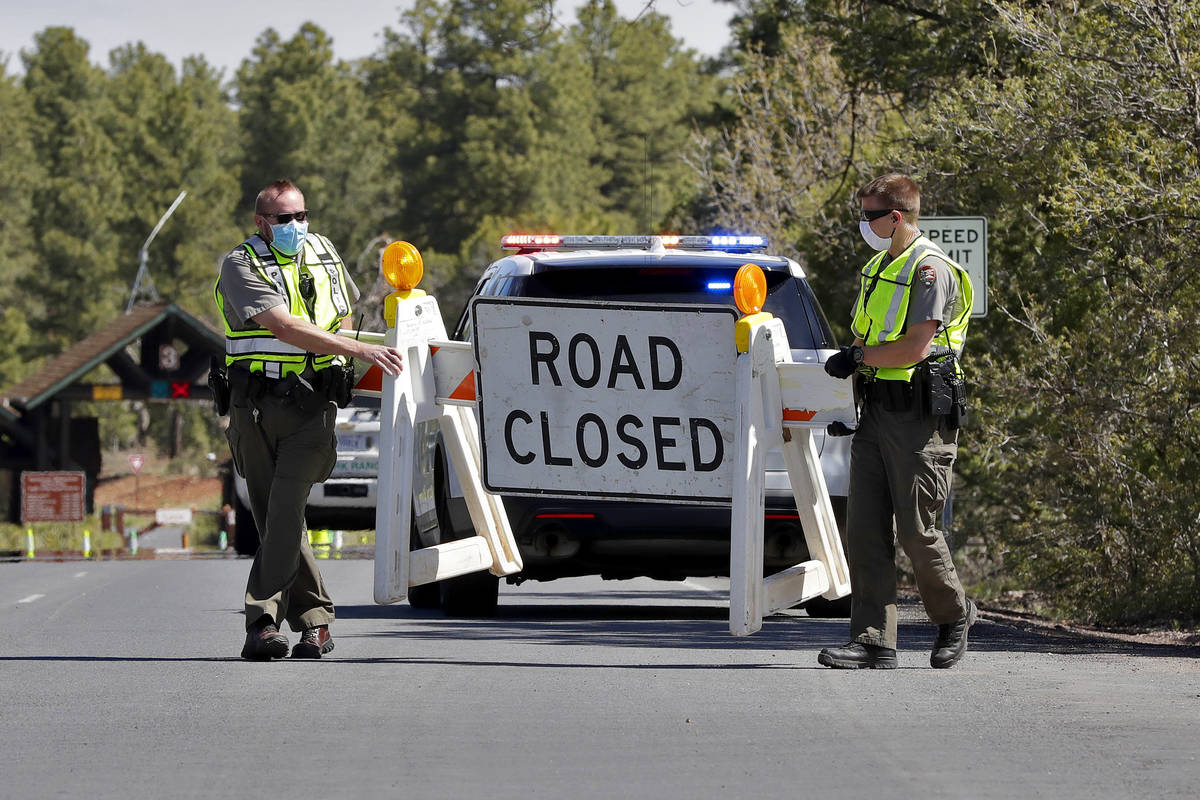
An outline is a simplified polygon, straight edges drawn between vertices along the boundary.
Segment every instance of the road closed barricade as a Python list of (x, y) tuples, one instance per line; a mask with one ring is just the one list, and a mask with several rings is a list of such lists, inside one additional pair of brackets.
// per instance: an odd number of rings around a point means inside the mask
[[(343, 335), (371, 338), (399, 349), (404, 355), (404, 369), (396, 376), (367, 373), (359, 383), (358, 394), (378, 395), (381, 399), (379, 480), (376, 519), (374, 598), (377, 603), (392, 603), (406, 598), (409, 588), (487, 569), (499, 577), (520, 571), (521, 559), (500, 498), (484, 491), (478, 478), (479, 451), (477, 426), (461, 390), (459, 399), (438, 395), (438, 388), (459, 375), (458, 384), (462, 384), (464, 366), (470, 366), (470, 349), (448, 339), (436, 300), (415, 287), (423, 270), (422, 258), (412, 244), (394, 241), (385, 251), (382, 264), (385, 277), (396, 290), (385, 301), (386, 334), (342, 331)], [(413, 486), (416, 457), (416, 424), (438, 419), (447, 452), (463, 487), (476, 536), (411, 551)]]
[[(401, 266), (420, 262), (410, 244), (383, 269), (397, 292), (387, 300), (388, 331), (381, 340), (405, 353), (404, 372), (376, 384), (382, 400), (380, 480), (375, 565), (375, 600), (382, 603), (403, 599), (409, 587), (486, 568), (499, 577), (519, 572), (522, 565), (500, 494), (616, 498), (732, 507), (730, 630), (743, 636), (760, 629), (762, 616), (821, 595), (832, 600), (849, 594), (848, 570), (811, 431), (835, 417), (853, 421), (853, 404), (840, 385), (828, 378), (818, 364), (794, 364), (782, 323), (759, 311), (762, 302), (739, 272), (737, 295), (743, 318), (729, 307), (476, 297), (470, 307), (472, 342), (449, 342), (435, 299), (420, 292)], [(410, 552), (415, 425), (439, 419), (445, 446), (462, 488), (477, 536)], [(780, 446), (811, 559), (763, 579), (765, 453)]]
[[(732, 515), (730, 582), (730, 632), (739, 637), (759, 631), (764, 616), (820, 596), (832, 601), (850, 594), (849, 571), (812, 432), (835, 419), (854, 423), (854, 407), (849, 382), (831, 380), (820, 363), (795, 363), (782, 321), (760, 312), (764, 292), (753, 288), (764, 283), (749, 264), (738, 272), (735, 294), (740, 309), (747, 315), (737, 322), (737, 447), (734, 466), (740, 478), (735, 484)], [(780, 446), (811, 559), (765, 578), (763, 574), (764, 523), (763, 496), (766, 452)]]

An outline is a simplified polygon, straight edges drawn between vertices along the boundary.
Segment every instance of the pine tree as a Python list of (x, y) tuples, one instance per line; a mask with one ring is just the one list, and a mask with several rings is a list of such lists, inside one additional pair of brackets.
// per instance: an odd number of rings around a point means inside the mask
[(122, 258), (118, 271), (128, 293), (138, 267), (138, 252), (154, 226), (182, 190), (189, 193), (150, 245), (147, 261), (153, 282), (163, 300), (173, 301), (199, 316), (216, 319), (211, 296), (219, 256), (233, 247), (243, 235), (233, 221), (239, 198), (237, 173), (240, 150), (236, 115), (229, 107), (217, 73), (199, 57), (185, 59), (181, 76), (162, 55), (150, 53), (140, 44), (119, 48), (112, 53), (107, 93), (111, 109), (107, 124), (125, 175), (123, 207), (127, 215), (118, 221)]
[(39, 263), (30, 276), (29, 314), (37, 329), (46, 333), (45, 349), (54, 353), (80, 338), (122, 308), (123, 293), (117, 267), (121, 258), (120, 239), (114, 222), (123, 216), (124, 181), (115, 146), (103, 125), (111, 110), (104, 94), (104, 74), (88, 61), (88, 45), (67, 28), (49, 28), (35, 36), (35, 49), (23, 53), (26, 72), (23, 83), (35, 115), (33, 142), (35, 157), (46, 173), (33, 195), (32, 229)]
[[(248, 219), (253, 210), (253, 200), (262, 187), (279, 178), (289, 178), (301, 188), (312, 215), (311, 229), (330, 237), (354, 272), (358, 254), (385, 230), (383, 221), (393, 213), (397, 182), (387, 170), (384, 132), (380, 121), (372, 117), (364, 90), (364, 80), (355, 66), (334, 59), (331, 38), (312, 23), (303, 25), (294, 37), (285, 41), (271, 28), (259, 36), (251, 57), (244, 61), (237, 74), (236, 91), (246, 154), (241, 179), (241, 214)], [(365, 292), (375, 280), (379, 265), (371, 260), (367, 269), (354, 276)]]

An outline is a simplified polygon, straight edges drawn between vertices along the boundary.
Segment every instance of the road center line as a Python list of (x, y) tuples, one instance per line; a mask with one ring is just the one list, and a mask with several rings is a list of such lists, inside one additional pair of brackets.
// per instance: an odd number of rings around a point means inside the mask
[(18, 604), (26, 604), (34, 602), (44, 597), (44, 594), (33, 594), (19, 600), (18, 599)]

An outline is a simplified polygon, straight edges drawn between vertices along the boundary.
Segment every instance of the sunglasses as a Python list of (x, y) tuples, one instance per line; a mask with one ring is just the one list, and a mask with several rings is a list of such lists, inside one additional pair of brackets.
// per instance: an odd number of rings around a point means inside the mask
[(296, 212), (275, 214), (267, 213), (261, 213), (262, 216), (274, 218), (278, 224), (287, 224), (294, 220), (298, 222), (303, 222), (307, 221), (309, 211), (305, 210)]
[(860, 213), (860, 220), (865, 221), (874, 221), (890, 214), (894, 211), (899, 211), (903, 212), (903, 209), (885, 209), (870, 211), (863, 209)]

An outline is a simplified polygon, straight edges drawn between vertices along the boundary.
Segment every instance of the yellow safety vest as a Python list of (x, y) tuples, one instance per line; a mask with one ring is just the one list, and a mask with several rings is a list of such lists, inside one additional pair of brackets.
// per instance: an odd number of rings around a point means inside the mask
[[(351, 313), (346, 288), (348, 281), (344, 264), (326, 237), (309, 232), (299, 257), (290, 259), (277, 253), (257, 233), (241, 244), (249, 255), (254, 269), (286, 299), (288, 312), (332, 332), (339, 328), (343, 319)], [(226, 342), (226, 364), (239, 366), (270, 378), (281, 378), (293, 373), (301, 374), (310, 364), (315, 371), (347, 362), (344, 356), (311, 353), (277, 339), (269, 330), (250, 320), (243, 325), (228, 313), (218, 280), (213, 294), (225, 324)], [(313, 309), (310, 313), (301, 294), (300, 285), (302, 271), (312, 275), (314, 287)]]
[[(964, 344), (973, 302), (973, 291), (969, 276), (963, 268), (952, 260), (935, 244), (923, 235), (919, 237), (896, 258), (885, 265), (886, 250), (876, 254), (862, 270), (860, 288), (852, 318), (852, 333), (868, 346), (896, 340), (905, 335), (912, 283), (919, 264), (926, 255), (935, 255), (956, 270), (958, 279), (960, 311), (936, 336), (930, 352), (931, 356), (947, 355), (952, 352), (960, 356)], [(874, 377), (878, 379), (910, 381), (917, 364), (905, 367), (875, 369)]]

